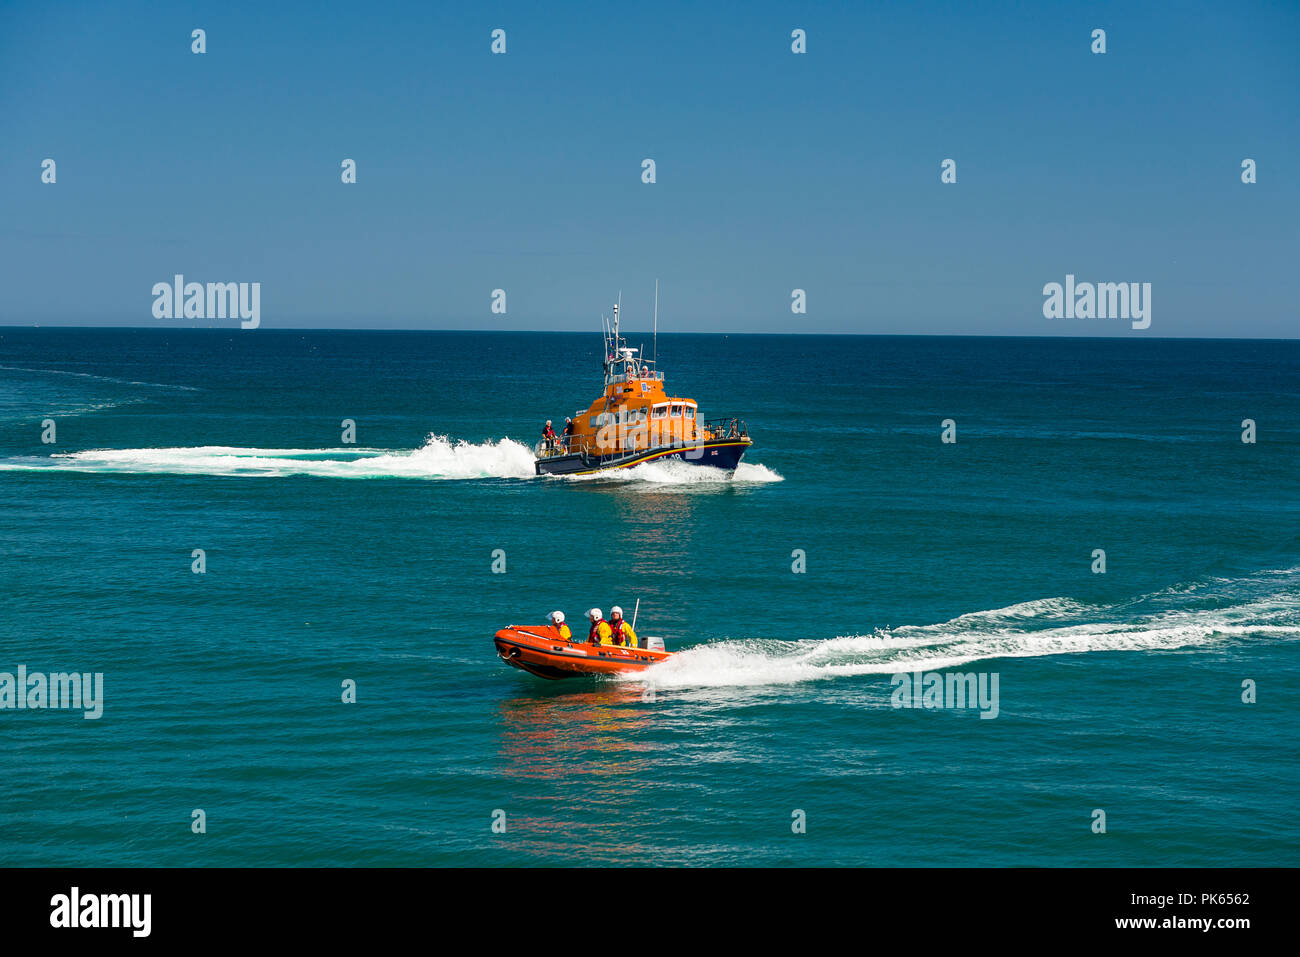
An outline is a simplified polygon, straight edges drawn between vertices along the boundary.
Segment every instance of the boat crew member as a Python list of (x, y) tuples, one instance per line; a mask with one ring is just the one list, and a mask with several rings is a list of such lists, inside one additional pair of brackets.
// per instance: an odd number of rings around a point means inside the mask
[(567, 449), (575, 430), (575, 423), (571, 417), (566, 417), (566, 424), (562, 433), (564, 446)]
[(590, 628), (588, 642), (594, 644), (609, 645), (612, 641), (612, 631), (610, 625), (605, 621), (599, 608), (593, 608), (586, 614), (592, 623)]
[(614, 605), (611, 610), (611, 618), (608, 624), (611, 630), (613, 645), (624, 645), (631, 648), (637, 648), (637, 636), (631, 627), (623, 618), (622, 608)]
[(553, 611), (549, 617), (552, 625), (556, 630), (560, 638), (564, 640), (572, 640), (572, 632), (565, 622), (565, 617), (562, 611)]
[(551, 420), (547, 420), (542, 435), (545, 445), (548, 450), (553, 450), (555, 447), (556, 434), (553, 429)]

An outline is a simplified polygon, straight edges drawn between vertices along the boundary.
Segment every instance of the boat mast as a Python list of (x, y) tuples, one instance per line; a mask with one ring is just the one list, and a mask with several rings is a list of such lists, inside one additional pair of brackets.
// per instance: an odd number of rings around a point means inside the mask
[(606, 376), (605, 383), (607, 387), (616, 375), (617, 363), (621, 357), (619, 327), (621, 304), (621, 289), (617, 300), (613, 308), (613, 316), (612, 329), (607, 336), (606, 345)]
[(604, 351), (602, 357), (602, 367), (604, 375), (605, 384), (609, 385), (612, 364), (610, 360), (611, 350), (610, 351), (611, 329), (608, 317), (602, 312), (601, 316), (602, 328), (602, 338)]
[(658, 279), (656, 279), (655, 284), (654, 315), (653, 349), (654, 355), (652, 364), (657, 370), (657, 311), (658, 289)]

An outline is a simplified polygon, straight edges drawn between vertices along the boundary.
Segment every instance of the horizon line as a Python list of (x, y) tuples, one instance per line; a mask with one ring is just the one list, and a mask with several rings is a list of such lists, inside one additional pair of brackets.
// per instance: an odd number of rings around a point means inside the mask
[[(122, 331), (158, 331), (196, 333), (246, 333), (250, 332), (297, 333), (459, 333), (495, 335), (512, 334), (598, 335), (598, 332), (563, 329), (479, 329), (457, 328), (369, 327), (289, 327), (259, 326), (256, 330), (234, 327), (214, 327), (139, 325), (114, 326), (57, 324), (0, 324), (0, 336), (7, 330)], [(669, 331), (664, 336), (749, 336), (780, 337), (945, 338), (962, 339), (966, 338), (1133, 341), (1137, 340), (1188, 341), (1296, 342), (1300, 337), (1252, 336), (1094, 335), (978, 333), (944, 333), (802, 332), (720, 332)]]

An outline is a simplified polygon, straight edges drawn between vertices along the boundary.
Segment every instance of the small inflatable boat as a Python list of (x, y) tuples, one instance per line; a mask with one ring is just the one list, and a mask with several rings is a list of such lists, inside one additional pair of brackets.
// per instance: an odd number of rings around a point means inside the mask
[(644, 639), (646, 647), (631, 648), (612, 645), (601, 645), (561, 638), (557, 629), (550, 625), (530, 626), (510, 626), (497, 632), (494, 639), (498, 656), (509, 664), (543, 678), (556, 679), (585, 676), (633, 673), (665, 660), (673, 654), (664, 650), (662, 638), (648, 637)]

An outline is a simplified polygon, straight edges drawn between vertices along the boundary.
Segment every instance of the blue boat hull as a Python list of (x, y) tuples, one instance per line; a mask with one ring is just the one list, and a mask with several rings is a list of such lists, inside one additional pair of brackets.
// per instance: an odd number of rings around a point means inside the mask
[(680, 460), (692, 464), (718, 468), (728, 472), (734, 471), (752, 442), (747, 439), (726, 439), (695, 446), (679, 446), (656, 448), (602, 456), (580, 452), (537, 459), (535, 465), (537, 475), (578, 475), (631, 467), (650, 461)]

